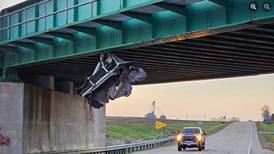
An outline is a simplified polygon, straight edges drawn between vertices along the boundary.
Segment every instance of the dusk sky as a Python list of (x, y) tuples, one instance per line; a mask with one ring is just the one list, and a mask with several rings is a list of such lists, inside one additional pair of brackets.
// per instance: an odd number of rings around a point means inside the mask
[[(143, 117), (152, 110), (152, 102), (156, 101), (156, 113), (157, 117), (163, 114), (167, 116), (168, 119), (172, 119), (205, 120), (203, 119), (209, 120), (214, 117), (220, 117), (226, 114), (228, 118), (237, 117), (241, 120), (261, 120), (261, 107), (266, 104), (271, 108), (271, 113), (274, 113), (274, 74), (270, 74), (266, 75), (252, 76), (247, 77), (233, 78), (209, 80), (194, 81), (147, 85), (133, 86), (132, 94), (128, 97), (119, 98), (107, 104), (107, 116), (134, 116)], [(0, 0), (0, 10), (4, 8), (16, 4), (25, 0)]]
[(214, 117), (219, 117), (227, 115), (228, 118), (237, 117), (241, 120), (261, 120), (261, 107), (266, 104), (271, 108), (271, 114), (274, 108), (274, 74), (270, 74), (266, 75), (252, 76), (246, 77), (232, 78), (208, 80), (194, 81), (159, 84), (137, 86), (133, 86), (132, 94), (128, 97), (120, 98), (110, 102), (107, 106), (107, 116), (136, 116), (143, 117), (144, 115), (152, 110), (152, 102), (156, 101), (156, 114), (158, 117), (163, 114), (167, 116), (168, 119), (185, 119), (192, 120), (190, 119), (199, 120), (209, 120)]

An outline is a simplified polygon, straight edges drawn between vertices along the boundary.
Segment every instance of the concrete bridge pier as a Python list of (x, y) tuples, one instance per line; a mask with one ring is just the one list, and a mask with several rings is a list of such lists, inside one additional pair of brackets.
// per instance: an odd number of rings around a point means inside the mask
[(3, 144), (0, 145), (0, 154), (13, 154), (42, 152), (75, 149), (84, 149), (105, 146), (105, 108), (97, 109), (90, 109), (86, 100), (79, 96), (54, 90), (55, 85), (59, 84), (53, 84), (53, 78), (48, 77), (48, 87), (43, 87), (25, 83), (20, 83), (4, 82), (0, 83), (0, 142), (2, 138)]

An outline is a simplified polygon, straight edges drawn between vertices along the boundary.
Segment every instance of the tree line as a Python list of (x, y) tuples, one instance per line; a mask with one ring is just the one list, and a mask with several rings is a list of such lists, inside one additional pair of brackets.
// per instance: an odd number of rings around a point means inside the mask
[(274, 121), (274, 112), (271, 116), (270, 107), (268, 105), (264, 105), (263, 107), (262, 105), (261, 112), (263, 119), (263, 121), (267, 122), (268, 121)]

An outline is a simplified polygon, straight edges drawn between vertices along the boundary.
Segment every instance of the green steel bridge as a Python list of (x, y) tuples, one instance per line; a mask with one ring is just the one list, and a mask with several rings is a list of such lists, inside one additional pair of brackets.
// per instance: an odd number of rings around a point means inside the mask
[(230, 77), (253, 75), (259, 74), (274, 73), (274, 0), (29, 0), (2, 10), (0, 14), (0, 81), (14, 81), (26, 79), (30, 76), (42, 75), (53, 76), (58, 80), (71, 81), (77, 84), (81, 83), (85, 73), (93, 70), (99, 58), (100, 53), (111, 52), (128, 61), (135, 61), (146, 70), (148, 77), (141, 84), (146, 84)]

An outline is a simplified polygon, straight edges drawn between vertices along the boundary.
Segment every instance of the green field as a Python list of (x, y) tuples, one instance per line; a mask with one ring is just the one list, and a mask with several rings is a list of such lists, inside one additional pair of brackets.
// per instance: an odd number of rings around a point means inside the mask
[[(106, 135), (107, 141), (119, 140), (121, 144), (122, 143), (127, 141), (131, 142), (143, 140), (147, 140), (169, 136), (174, 135), (175, 130), (176, 131), (180, 131), (183, 127), (190, 126), (198, 126), (198, 125), (197, 121), (185, 121), (183, 122), (169, 123), (168, 122), (166, 127), (159, 129), (155, 129), (155, 122), (147, 123), (142, 123), (114, 124), (107, 124), (106, 127)], [(208, 134), (211, 134), (223, 128), (230, 123), (217, 122), (215, 121), (213, 122), (203, 122), (201, 126)], [(116, 144), (114, 143), (107, 143), (110, 144)]]
[(257, 123), (257, 127), (258, 131), (270, 132), (274, 132), (274, 122), (267, 123), (261, 122), (257, 122), (256, 125)]
[[(227, 123), (215, 121), (210, 122), (206, 121), (208, 122), (203, 122), (202, 126), (201, 124), (202, 129), (206, 131), (208, 135), (212, 134), (218, 131), (223, 128), (229, 124), (231, 124), (227, 122)], [(186, 122), (182, 123), (178, 123), (170, 124), (169, 127), (175, 130), (180, 130), (184, 127), (194, 126), (198, 126), (197, 122)]]

